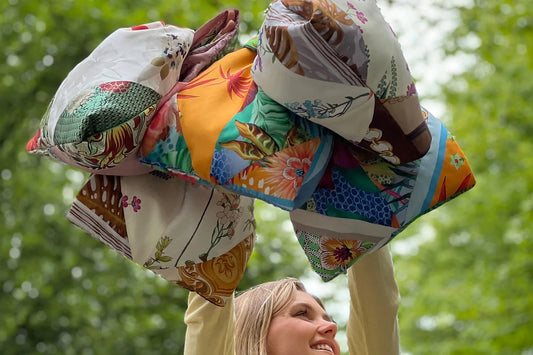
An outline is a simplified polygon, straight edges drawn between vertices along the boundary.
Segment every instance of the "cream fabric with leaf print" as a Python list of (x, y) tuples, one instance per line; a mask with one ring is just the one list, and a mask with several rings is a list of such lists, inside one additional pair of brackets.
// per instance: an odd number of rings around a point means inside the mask
[(260, 31), (256, 57), (252, 70), (252, 76), (257, 85), (270, 97), (293, 112), (337, 133), (354, 144), (378, 153), (384, 159), (396, 165), (413, 161), (422, 157), (428, 151), (431, 138), (428, 128), (422, 115), (414, 83), (396, 36), (382, 15), (375, 1), (315, 0), (281, 0), (271, 3)]
[[(122, 203), (131, 251), (133, 261), (155, 272), (170, 281), (178, 283), (186, 288), (195, 290), (200, 284), (209, 291), (200, 292), (202, 296), (219, 305), (224, 304), (224, 298), (230, 296), (242, 276), (253, 245), (253, 235), (255, 231), (255, 223), (253, 213), (253, 199), (176, 178), (163, 179), (153, 175), (121, 177)], [(190, 279), (189, 274), (193, 271), (186, 268), (195, 268), (195, 280)], [(207, 263), (214, 259), (215, 266)]]

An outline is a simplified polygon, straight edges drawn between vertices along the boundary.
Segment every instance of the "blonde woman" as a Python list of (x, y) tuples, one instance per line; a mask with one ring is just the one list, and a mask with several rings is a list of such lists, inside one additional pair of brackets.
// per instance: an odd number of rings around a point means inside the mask
[[(320, 300), (308, 294), (301, 283), (294, 279), (285, 279), (259, 285), (244, 293), (222, 308), (213, 305), (193, 292), (189, 297), (189, 307), (185, 316), (187, 327), (185, 355), (273, 355), (340, 354), (340, 349), (335, 337), (338, 328), (325, 311)], [(390, 355), (399, 354), (399, 340), (397, 320), (397, 313), (399, 302), (399, 292), (394, 278), (392, 260), (387, 246), (374, 253), (365, 256), (348, 270), (348, 284), (350, 292), (350, 315), (347, 327), (347, 336), (350, 355)]]

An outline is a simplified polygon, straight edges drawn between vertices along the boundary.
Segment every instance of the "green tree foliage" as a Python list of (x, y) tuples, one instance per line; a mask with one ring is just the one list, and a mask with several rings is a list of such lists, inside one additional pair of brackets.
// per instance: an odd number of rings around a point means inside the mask
[[(253, 32), (259, 28), (267, 1), (216, 1), (212, 0), (156, 1), (140, 0), (135, 2), (120, 0), (64, 1), (11, 0), (0, 3), (0, 42), (2, 49), (0, 71), (0, 95), (2, 106), (0, 129), (0, 346), (1, 354), (111, 354), (142, 354), (179, 353), (183, 352), (184, 316), (187, 293), (123, 258), (70, 224), (63, 215), (87, 176), (77, 170), (25, 153), (25, 142), (33, 135), (41, 116), (63, 78), (80, 61), (104, 38), (115, 29), (160, 20), (185, 27), (196, 28), (229, 6), (241, 9), (241, 32)], [(295, 262), (295, 243), (277, 242), (286, 238), (276, 227), (277, 212), (258, 213), (258, 218), (265, 227), (259, 230), (258, 250), (252, 257), (250, 271), (243, 281), (242, 287), (250, 287), (256, 280), (264, 281), (290, 274), (300, 276), (306, 264)]]
[[(51, 354), (137, 354), (181, 353), (183, 348), (184, 319), (187, 292), (166, 282), (116, 254), (74, 227), (64, 218), (64, 214), (86, 176), (77, 170), (27, 154), (24, 148), (53, 94), (70, 69), (90, 52), (104, 37), (117, 28), (159, 20), (194, 29), (226, 7), (236, 7), (242, 10), (242, 32), (255, 32), (262, 20), (262, 12), (269, 1), (219, 0), (137, 1), (111, 0), (73, 1), (6, 0), (0, 3), (0, 100), (2, 106), (0, 133), (0, 347), (2, 354), (46, 353)], [(419, 244), (418, 252), (396, 255), (396, 270), (403, 297), (400, 319), (402, 347), (413, 354), (530, 354), (533, 350), (531, 336), (533, 305), (532, 286), (533, 166), (531, 137), (533, 125), (526, 112), (533, 89), (531, 82), (533, 37), (532, 21), (533, 3), (525, 0), (514, 1), (474, 0), (472, 6), (458, 7), (459, 24), (446, 48), (449, 55), (468, 52), (474, 60), (461, 75), (451, 78), (444, 91), (451, 120), (448, 125), (463, 147), (476, 174), (478, 184), (475, 189), (415, 223), (393, 244), (411, 240)], [(301, 276), (308, 267), (290, 232), (280, 226), (287, 214), (258, 205), (258, 241), (240, 288), (289, 275)]]
[(414, 240), (424, 238), (429, 241), (421, 245), (417, 254), (409, 256), (396, 256), (396, 268), (403, 297), (400, 320), (403, 348), (413, 354), (531, 354), (533, 350), (531, 331), (533, 327), (533, 241), (533, 144), (531, 140), (533, 122), (529, 114), (533, 92), (531, 73), (533, 69), (533, 1), (516, 1), (477, 0), (456, 10), (460, 20), (445, 48), (448, 55), (474, 59), (463, 62), (464, 72), (451, 78), (443, 90), (451, 120), (449, 125), (467, 155), (479, 182), (474, 189), (442, 209), (432, 213), (412, 230)]

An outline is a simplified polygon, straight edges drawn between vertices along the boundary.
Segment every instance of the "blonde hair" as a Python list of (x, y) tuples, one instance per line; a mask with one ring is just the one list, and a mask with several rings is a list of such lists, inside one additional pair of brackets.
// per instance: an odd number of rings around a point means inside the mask
[(271, 320), (275, 316), (286, 307), (295, 296), (297, 291), (307, 292), (304, 286), (299, 280), (292, 278), (282, 279), (282, 280), (264, 283), (244, 292), (235, 299), (236, 329), (236, 355), (267, 355), (266, 348), (266, 340)]

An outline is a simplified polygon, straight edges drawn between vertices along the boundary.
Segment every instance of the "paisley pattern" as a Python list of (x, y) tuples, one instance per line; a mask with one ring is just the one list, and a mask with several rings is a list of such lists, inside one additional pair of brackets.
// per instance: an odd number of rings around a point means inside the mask
[(197, 264), (192, 263), (186, 266), (177, 268), (179, 277), (175, 282), (179, 285), (191, 291), (196, 292), (215, 305), (223, 306), (232, 296), (244, 272), (245, 268), (253, 249), (253, 237), (250, 236), (228, 252), (216, 258), (203, 263)]

